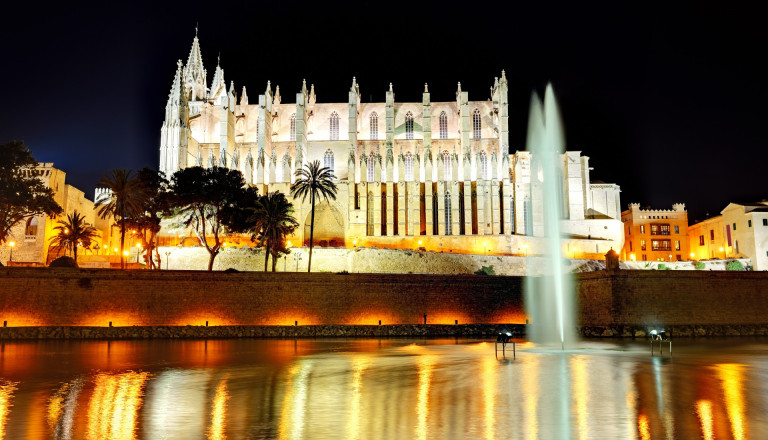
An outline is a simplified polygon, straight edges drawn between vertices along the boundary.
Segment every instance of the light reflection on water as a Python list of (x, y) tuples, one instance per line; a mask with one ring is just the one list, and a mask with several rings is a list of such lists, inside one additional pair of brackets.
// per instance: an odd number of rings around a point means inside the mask
[(585, 343), (586, 348), (562, 352), (520, 343), (516, 359), (495, 359), (493, 344), (450, 340), (409, 341), (395, 340), (221, 340), (215, 341), (33, 342), (5, 343), (0, 354), (0, 439), (242, 439), (385, 439), (402, 438), (549, 439), (768, 438), (768, 339), (755, 342), (695, 340), (677, 342), (674, 358), (651, 357), (645, 343)]

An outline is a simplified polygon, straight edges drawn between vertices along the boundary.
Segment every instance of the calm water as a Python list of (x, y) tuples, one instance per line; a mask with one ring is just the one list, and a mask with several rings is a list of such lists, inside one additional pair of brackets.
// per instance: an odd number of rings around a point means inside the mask
[(9, 439), (247, 439), (461, 439), (465, 438), (564, 439), (766, 439), (768, 434), (768, 340), (713, 340), (676, 340), (673, 358), (651, 357), (646, 343), (584, 342), (578, 350), (559, 352), (519, 343), (516, 360), (496, 360), (492, 343), (458, 340), (219, 340), (199, 341), (44, 342), (4, 343), (0, 355), (0, 438)]

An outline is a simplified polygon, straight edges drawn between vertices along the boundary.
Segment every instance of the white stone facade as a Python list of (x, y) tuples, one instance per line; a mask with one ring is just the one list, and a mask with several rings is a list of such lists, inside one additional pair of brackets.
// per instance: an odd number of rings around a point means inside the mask
[[(279, 88), (269, 84), (252, 104), (244, 87), (238, 97), (232, 82), (227, 89), (223, 69), (218, 65), (209, 89), (198, 40), (196, 36), (186, 64), (179, 61), (166, 108), (166, 118), (161, 130), (160, 169), (168, 175), (187, 166), (224, 166), (240, 170), (248, 184), (257, 185), (262, 193), (277, 190), (288, 194), (296, 170), (314, 159), (333, 169), (340, 190), (336, 201), (321, 205), (318, 224), (328, 223), (315, 230), (315, 238), (330, 245), (349, 246), (355, 242), (392, 247), (408, 247), (420, 244), (466, 251), (478, 248), (465, 239), (478, 236), (493, 237), (495, 252), (512, 253), (521, 246), (514, 237), (540, 236), (543, 230), (540, 209), (541, 198), (537, 180), (531, 178), (531, 154), (522, 150), (509, 155), (507, 79), (504, 73), (494, 80), (488, 101), (471, 101), (459, 83), (455, 102), (432, 102), (426, 83), (421, 102), (397, 102), (391, 83), (384, 102), (361, 103), (360, 86), (353, 77), (346, 103), (319, 103), (314, 86), (303, 83), (294, 99), (284, 99)], [(592, 253), (594, 247), (602, 253), (612, 246), (620, 250), (623, 240), (619, 208), (619, 186), (612, 184), (590, 184), (588, 157), (571, 150), (562, 156), (564, 230), (576, 241), (597, 239), (608, 246), (580, 245), (584, 253)], [(308, 205), (294, 200), (298, 221), (304, 225), (308, 212)], [(406, 237), (425, 237), (418, 244)], [(296, 237), (304, 242), (303, 228)]]

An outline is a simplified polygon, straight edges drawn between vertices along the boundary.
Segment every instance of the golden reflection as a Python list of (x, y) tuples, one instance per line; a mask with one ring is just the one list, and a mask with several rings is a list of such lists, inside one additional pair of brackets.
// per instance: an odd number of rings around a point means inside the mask
[(649, 440), (651, 439), (649, 423), (648, 417), (644, 414), (640, 414), (638, 417), (638, 427), (639, 435), (641, 440)]
[(51, 429), (55, 429), (63, 413), (65, 398), (69, 389), (70, 385), (69, 383), (64, 383), (50, 399), (48, 405), (47, 418), (48, 424)]
[(226, 439), (225, 431), (226, 425), (226, 420), (227, 402), (230, 397), (227, 388), (228, 376), (219, 381), (219, 383), (216, 388), (211, 411), (211, 424), (208, 433), (208, 438), (214, 440), (221, 440)]
[(492, 440), (496, 438), (495, 429), (496, 421), (495, 417), (496, 413), (496, 407), (495, 409), (498, 377), (498, 360), (489, 356), (484, 358), (482, 365), (482, 380), (484, 404), (485, 434), (485, 439)]
[(746, 426), (745, 407), (743, 390), (744, 372), (745, 366), (741, 364), (719, 364), (714, 366), (722, 383), (727, 413), (731, 424), (731, 428), (734, 439), (740, 440), (745, 438)]
[(87, 439), (135, 439), (135, 434), (137, 413), (142, 403), (144, 386), (149, 378), (149, 373), (129, 371), (125, 373), (117, 374), (103, 373), (96, 376), (94, 389), (88, 407)]
[(707, 400), (700, 400), (696, 402), (696, 411), (701, 424), (702, 436), (704, 440), (711, 440), (714, 438), (713, 433), (713, 418), (712, 403)]
[(356, 439), (360, 438), (360, 427), (362, 420), (360, 416), (361, 412), (362, 391), (363, 385), (362, 381), (364, 372), (369, 367), (370, 361), (365, 357), (359, 356), (352, 359), (352, 380), (351, 387), (352, 391), (350, 411), (347, 421), (347, 439)]
[(54, 438), (70, 438), (74, 420), (74, 415), (79, 395), (82, 388), (82, 379), (77, 379), (71, 382), (62, 384), (53, 396), (49, 399), (47, 409), (47, 421), (50, 428), (54, 433)]
[(11, 402), (14, 393), (17, 389), (18, 382), (4, 381), (0, 379), (0, 439), (5, 438), (5, 427), (12, 403)]
[(427, 419), (429, 414), (429, 396), (431, 385), (432, 371), (437, 358), (433, 355), (420, 355), (417, 361), (418, 371), (418, 388), (417, 411), (417, 416), (416, 437), (419, 439), (428, 439)]
[(524, 438), (529, 439), (533, 439), (538, 438), (538, 419), (539, 377), (539, 356), (530, 356), (525, 358), (522, 377), (523, 385), (524, 414), (525, 426), (525, 433)]
[(308, 377), (312, 366), (310, 362), (301, 362), (292, 366), (289, 370), (285, 383), (286, 393), (283, 401), (278, 429), (278, 439), (298, 439), (302, 438), (304, 423), (307, 416), (306, 411), (306, 404), (308, 389)]
[(586, 357), (577, 355), (570, 358), (570, 365), (572, 373), (572, 392), (574, 397), (573, 410), (576, 416), (577, 427), (579, 435), (579, 439), (584, 440), (588, 439), (588, 418), (589, 414), (588, 407), (589, 388), (588, 381), (588, 361)]

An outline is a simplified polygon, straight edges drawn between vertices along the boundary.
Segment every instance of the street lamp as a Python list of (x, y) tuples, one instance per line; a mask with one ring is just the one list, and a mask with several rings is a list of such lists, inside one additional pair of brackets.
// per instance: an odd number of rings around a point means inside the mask
[(572, 259), (576, 258), (575, 257), (575, 254), (576, 248), (574, 247), (571, 248), (572, 255)]
[(11, 241), (7, 244), (9, 244), (10, 250), (9, 262), (12, 262), (12, 252), (15, 245), (15, 242), (13, 241)]
[(294, 258), (296, 262), (296, 272), (298, 272), (298, 266), (299, 262), (302, 258), (302, 256), (301, 252), (297, 252), (294, 254)]
[(720, 246), (719, 251), (723, 253), (723, 259), (725, 259), (725, 251), (723, 247), (721, 247)]
[(634, 253), (632, 254), (630, 254), (630, 260), (632, 261), (636, 261), (636, 257)]
[(486, 256), (487, 254), (487, 242), (484, 241), (482, 244), (483, 245), (484, 253)]
[(166, 251), (165, 253), (166, 257), (166, 270), (170, 269), (169, 268), (169, 257), (171, 253), (170, 251)]

